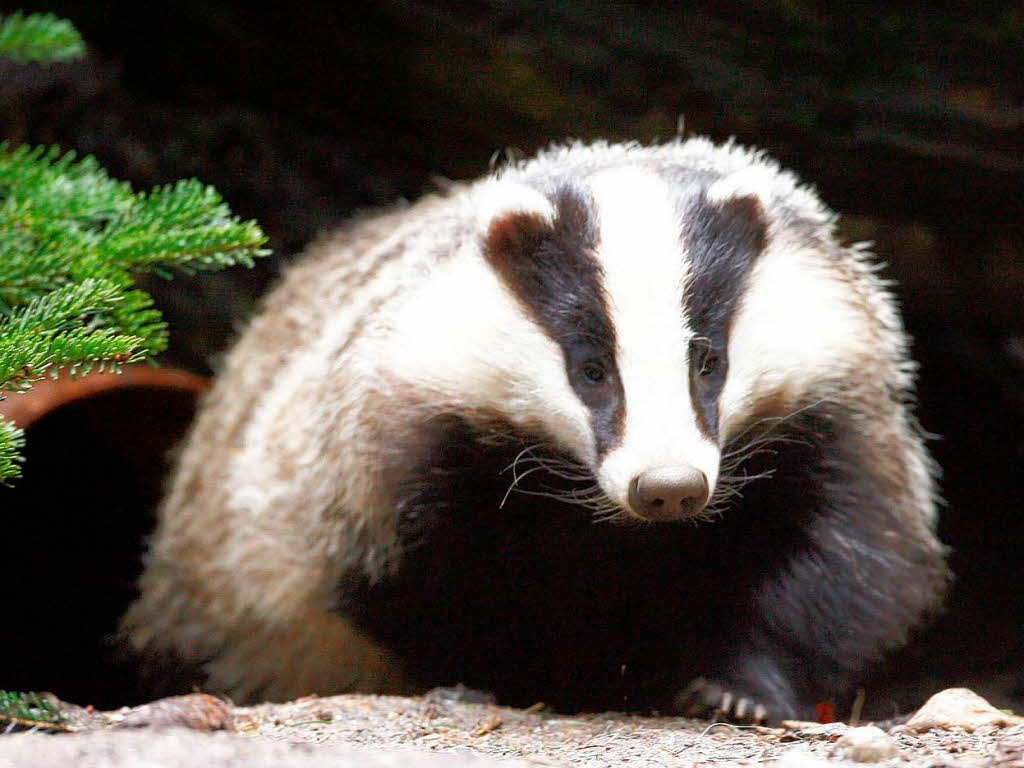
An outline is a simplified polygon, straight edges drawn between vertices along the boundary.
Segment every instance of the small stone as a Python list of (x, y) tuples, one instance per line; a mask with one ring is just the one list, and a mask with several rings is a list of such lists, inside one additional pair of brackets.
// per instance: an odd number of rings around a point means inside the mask
[(120, 728), (134, 728), (180, 726), (200, 731), (234, 730), (232, 707), (226, 702), (207, 694), (197, 693), (165, 698), (129, 710), (114, 726)]
[(985, 726), (993, 726), (998, 728), (1024, 724), (1024, 717), (1007, 714), (996, 708), (979, 695), (966, 688), (952, 688), (933, 695), (903, 727), (906, 731), (921, 732), (933, 729), (948, 730), (955, 728), (961, 728), (969, 732)]
[(857, 762), (876, 762), (899, 756), (899, 751), (893, 738), (876, 726), (866, 726), (862, 727), (850, 728), (835, 742), (837, 746), (845, 749), (847, 758)]

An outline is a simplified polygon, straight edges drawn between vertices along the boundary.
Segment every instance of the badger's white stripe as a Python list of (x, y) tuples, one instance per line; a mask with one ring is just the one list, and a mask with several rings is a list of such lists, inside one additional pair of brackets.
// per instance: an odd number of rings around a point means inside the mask
[(700, 433), (689, 391), (687, 348), (693, 332), (687, 327), (682, 296), (687, 270), (680, 238), (680, 224), (670, 191), (661, 179), (637, 169), (623, 168), (603, 172), (593, 177), (590, 184), (600, 223), (600, 239), (597, 256), (604, 270), (604, 283), (617, 342), (617, 363), (626, 399), (624, 430), (620, 444), (606, 455), (597, 473), (606, 495), (625, 508), (630, 481), (636, 475), (651, 468), (689, 464), (705, 472), (712, 490), (717, 477), (718, 449)]
[(389, 372), (423, 392), (439, 411), (480, 412), (503, 416), (517, 427), (551, 437), (560, 448), (592, 464), (596, 459), (589, 413), (568, 384), (561, 348), (545, 334), (476, 251), (462, 258), (453, 259), (436, 269), (429, 283), (398, 309), (383, 357), (388, 361)]
[(754, 267), (747, 290), (734, 317), (729, 343), (729, 373), (720, 401), (720, 430), (725, 441), (736, 435), (757, 402), (773, 399), (795, 407), (836, 388), (836, 382), (848, 378), (851, 368), (871, 365), (881, 341), (872, 327), (872, 317), (851, 300), (851, 290), (817, 254), (801, 250), (796, 244), (776, 242), (770, 245)]

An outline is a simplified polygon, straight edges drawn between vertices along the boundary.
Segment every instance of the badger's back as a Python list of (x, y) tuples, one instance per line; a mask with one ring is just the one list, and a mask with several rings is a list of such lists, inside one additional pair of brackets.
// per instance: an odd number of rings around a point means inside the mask
[[(239, 696), (290, 697), (313, 691), (390, 691), (463, 681), (519, 703), (540, 699), (571, 708), (715, 706), (706, 686), (683, 693), (695, 678), (752, 703), (736, 716), (798, 714), (817, 698), (838, 694), (936, 604), (945, 580), (942, 548), (935, 539), (932, 470), (911, 414), (912, 375), (898, 314), (865, 253), (835, 243), (832, 213), (772, 162), (741, 148), (693, 140), (660, 146), (572, 145), (403, 209), (364, 219), (317, 243), (286, 276), (229, 356), (181, 455), (125, 633), (137, 650), (192, 665), (207, 686)], [(658, 517), (688, 519), (658, 524), (614, 524)]]

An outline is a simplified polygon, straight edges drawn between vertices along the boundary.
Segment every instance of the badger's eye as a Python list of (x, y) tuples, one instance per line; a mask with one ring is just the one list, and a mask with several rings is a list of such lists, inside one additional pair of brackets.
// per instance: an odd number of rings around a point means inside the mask
[(703, 376), (707, 376), (713, 373), (718, 367), (720, 363), (720, 358), (712, 353), (707, 353), (700, 362), (700, 366), (698, 370), (698, 375)]
[(586, 381), (591, 384), (599, 384), (603, 383), (607, 375), (605, 367), (600, 361), (591, 359), (582, 363), (580, 370)]
[(720, 357), (714, 350), (709, 339), (703, 338), (698, 338), (691, 341), (691, 348), (690, 352), (692, 369), (698, 376), (705, 377), (709, 376), (719, 369), (722, 361)]

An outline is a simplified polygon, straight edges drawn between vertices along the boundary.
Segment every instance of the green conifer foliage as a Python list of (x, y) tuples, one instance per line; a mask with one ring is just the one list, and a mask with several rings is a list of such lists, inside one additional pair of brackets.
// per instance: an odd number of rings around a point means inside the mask
[[(136, 194), (127, 183), (111, 179), (95, 159), (44, 147), (11, 147), (0, 141), (0, 395), (23, 392), (48, 372), (86, 373), (94, 369), (115, 369), (121, 364), (145, 359), (165, 349), (168, 331), (150, 297), (134, 286), (134, 275), (145, 270), (169, 277), (176, 271), (189, 273), (251, 263), (254, 258), (265, 254), (266, 237), (255, 222), (238, 220), (213, 188), (191, 179)], [(58, 32), (65, 23), (53, 18), (14, 15), (0, 22), (0, 56), (14, 52), (24, 58), (41, 57), (47, 49), (65, 55), (69, 43)], [(0, 484), (18, 476), (23, 438), (19, 430), (0, 419)]]
[(4, 478), (0, 482), (9, 481), (10, 478), (16, 477), (20, 474), (19, 463), (20, 458), (19, 449), (23, 447), (24, 441), (21, 431), (8, 422), (0, 420), (0, 478)]
[(24, 15), (17, 12), (9, 16), (0, 18), (0, 55), (21, 62), (46, 61), (62, 60), (81, 56), (85, 50), (85, 46), (77, 31), (69, 21), (58, 18), (51, 14), (38, 14)]
[(57, 705), (48, 699), (46, 694), (10, 692), (0, 689), (0, 725), (7, 725), (4, 731), (13, 726), (17, 726), (65, 730), (62, 726), (64, 719)]

